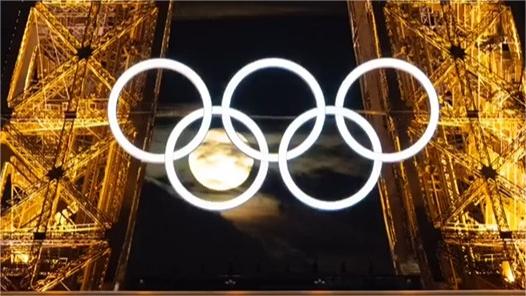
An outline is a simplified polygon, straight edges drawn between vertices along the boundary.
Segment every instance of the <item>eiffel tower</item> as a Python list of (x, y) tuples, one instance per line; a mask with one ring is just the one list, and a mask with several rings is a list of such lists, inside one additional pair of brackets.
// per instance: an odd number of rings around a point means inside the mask
[[(103, 288), (103, 284), (117, 281), (126, 265), (143, 169), (140, 163), (131, 159), (115, 142), (109, 129), (106, 114), (107, 97), (115, 80), (128, 67), (153, 55), (162, 56), (167, 43), (172, 6), (162, 11), (154, 1), (51, 1), (38, 2), (30, 9), (10, 83), (6, 106), (2, 111), (2, 128), (1, 132), (2, 158), (0, 179), (1, 207), (0, 243), (1, 251), (1, 290), (90, 290)], [(145, 74), (130, 82), (119, 103), (120, 124), (128, 138), (140, 146), (146, 146), (150, 136), (158, 84), (153, 82), (154, 93), (146, 94), (155, 77), (149, 77)], [(148, 111), (139, 116), (132, 116), (136, 110)]]
[[(394, 267), (398, 274), (420, 274), (426, 288), (525, 288), (526, 236), (526, 85), (523, 50), (510, 5), (501, 1), (425, 1), (349, 1), (349, 6), (357, 63), (383, 56), (388, 56), (406, 60), (422, 69), (430, 78), (438, 94), (441, 108), (439, 127), (432, 141), (414, 158), (398, 165), (392, 165), (382, 172), (383, 177), (379, 184), (385, 221)], [(400, 150), (419, 138), (428, 123), (427, 95), (414, 78), (402, 72), (376, 71), (365, 75), (361, 82), (365, 108), (383, 115), (370, 118), (380, 135), (387, 151)]]

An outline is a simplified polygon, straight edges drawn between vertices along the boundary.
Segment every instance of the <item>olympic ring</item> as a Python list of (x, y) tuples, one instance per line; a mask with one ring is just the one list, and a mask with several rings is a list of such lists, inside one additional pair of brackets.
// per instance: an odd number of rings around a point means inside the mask
[[(216, 202), (203, 200), (195, 196), (184, 187), (175, 173), (174, 161), (176, 158), (172, 152), (176, 144), (178, 138), (186, 127), (199, 118), (203, 117), (203, 111), (200, 109), (190, 113), (179, 121), (170, 134), (167, 141), (165, 153), (165, 167), (168, 178), (175, 191), (185, 200), (191, 204), (203, 209), (214, 210), (218, 211), (230, 209), (238, 206), (249, 200), (252, 196), (256, 194), (259, 189), (262, 185), (267, 174), (269, 163), (266, 159), (261, 160), (258, 172), (253, 182), (246, 191), (235, 198), (227, 201), (222, 201)], [(256, 123), (249, 117), (243, 113), (234, 109), (225, 109), (215, 105), (212, 109), (212, 114), (215, 115), (227, 113), (245, 125), (255, 137), (258, 145), (262, 152), (268, 154), (268, 148), (266, 140), (262, 132)]]
[[(380, 175), (382, 162), (376, 158), (373, 163), (373, 167), (370, 175), (363, 187), (356, 193), (344, 199), (336, 201), (324, 201), (316, 199), (303, 192), (295, 183), (292, 178), (288, 169), (287, 160), (286, 156), (289, 143), (297, 129), (307, 121), (313, 117), (316, 112), (314, 108), (297, 117), (287, 128), (280, 143), (279, 150), (279, 167), (280, 173), (284, 182), (291, 193), (302, 202), (314, 208), (326, 210), (340, 210), (351, 206), (357, 203), (367, 196), (367, 195), (374, 187)], [(353, 121), (357, 124), (365, 131), (371, 142), (374, 152), (381, 152), (381, 146), (379, 138), (373, 128), (364, 117), (353, 111), (345, 108), (339, 109), (334, 106), (326, 106), (326, 113), (330, 114), (343, 116)]]
[(390, 58), (381, 58), (368, 61), (360, 65), (348, 74), (342, 83), (337, 93), (335, 104), (336, 108), (343, 108), (345, 97), (352, 84), (362, 75), (372, 70), (380, 68), (393, 68), (404, 71), (412, 75), (421, 83), (428, 95), (430, 110), (430, 116), (428, 126), (419, 140), (409, 147), (401, 151), (392, 153), (376, 153), (364, 147), (355, 140), (349, 132), (345, 125), (344, 118), (337, 113), (335, 117), (338, 130), (347, 144), (355, 151), (363, 157), (373, 160), (378, 159), (384, 162), (397, 162), (408, 158), (416, 154), (423, 149), (433, 136), (438, 125), (439, 117), (439, 103), (437, 94), (429, 78), (419, 69), (413, 65), (401, 60)]
[[(132, 156), (145, 162), (154, 163), (164, 163), (168, 178), (175, 191), (187, 202), (202, 209), (217, 211), (231, 209), (244, 203), (254, 196), (261, 187), (267, 174), (270, 162), (277, 162), (284, 184), (297, 199), (311, 207), (323, 210), (339, 210), (352, 206), (365, 198), (373, 189), (380, 175), (382, 163), (402, 161), (418, 153), (431, 140), (438, 125), (439, 115), (438, 96), (429, 78), (419, 69), (404, 61), (391, 58), (380, 58), (363, 63), (348, 74), (338, 90), (334, 106), (326, 106), (322, 90), (313, 75), (300, 65), (284, 59), (276, 58), (267, 58), (250, 63), (237, 72), (229, 82), (223, 95), (221, 106), (212, 106), (210, 95), (207, 87), (199, 75), (186, 65), (170, 59), (152, 59), (140, 62), (126, 70), (117, 80), (110, 94), (108, 105), (108, 117), (110, 129), (121, 147)], [(429, 122), (423, 135), (411, 146), (401, 151), (390, 153), (383, 153), (379, 139), (374, 129), (365, 118), (355, 112), (344, 107), (345, 97), (352, 84), (363, 74), (378, 68), (393, 68), (407, 72), (416, 78), (428, 93), (430, 112)], [(151, 153), (138, 148), (128, 141), (118, 125), (117, 114), (117, 105), (118, 99), (126, 83), (139, 73), (153, 69), (166, 69), (178, 72), (190, 80), (197, 89), (203, 102), (203, 108), (194, 111), (182, 118), (173, 129), (168, 138), (164, 154)], [(259, 170), (252, 184), (241, 195), (226, 201), (206, 201), (194, 195), (185, 188), (177, 176), (174, 161), (186, 156), (199, 146), (205, 138), (214, 115), (220, 115), (228, 137), (237, 148), (251, 158), (260, 160)], [(335, 116), (337, 129), (346, 143), (361, 156), (373, 160), (371, 173), (363, 187), (351, 196), (335, 201), (325, 201), (309, 196), (298, 187), (293, 180), (288, 169), (287, 161), (299, 156), (309, 149), (319, 137), (327, 114)], [(294, 119), (284, 132), (277, 153), (270, 153), (263, 133), (256, 123), (247, 115), (229, 106), (235, 90), (245, 77), (264, 68), (280, 68), (296, 74), (306, 82), (314, 95), (316, 107), (305, 112)], [(353, 138), (346, 127), (344, 118), (352, 120), (364, 130), (372, 145), (372, 151), (364, 147)], [(176, 143), (183, 130), (199, 118), (203, 118), (195, 137), (185, 146), (174, 152)], [(288, 150), (291, 139), (299, 127), (312, 118), (316, 118), (313, 129), (303, 142), (293, 149)], [(253, 148), (243, 142), (237, 134), (232, 124), (231, 117), (243, 123), (255, 137), (259, 150)]]
[[(293, 62), (284, 59), (276, 58), (268, 58), (255, 61), (245, 66), (236, 73), (229, 82), (225, 90), (221, 104), (222, 108), (230, 108), (231, 100), (235, 90), (244, 78), (253, 73), (259, 70), (267, 68), (278, 68), (287, 70), (297, 75), (307, 83), (314, 95), (317, 111), (315, 124), (312, 131), (300, 145), (290, 151), (289, 160), (301, 155), (311, 147), (317, 139), (321, 133), (325, 119), (325, 99), (321, 88), (317, 81), (311, 73), (301, 66)], [(230, 118), (226, 113), (222, 113), (222, 119), (223, 125), (227, 134), (234, 145), (248, 156), (254, 159), (261, 160), (265, 159), (272, 162), (278, 162), (278, 155), (274, 153), (263, 155), (242, 141), (235, 131)]]
[(195, 138), (177, 152), (177, 159), (181, 155), (187, 155), (197, 148), (205, 138), (210, 126), (212, 117), (212, 106), (211, 97), (205, 83), (197, 73), (187, 66), (174, 60), (160, 58), (155, 59), (151, 59), (140, 62), (127, 69), (117, 80), (111, 91), (108, 102), (108, 119), (110, 128), (120, 146), (133, 157), (142, 161), (152, 163), (164, 163), (164, 154), (151, 153), (138, 148), (128, 141), (119, 126), (117, 118), (117, 104), (120, 94), (127, 82), (140, 73), (148, 70), (157, 69), (168, 69), (180, 73), (191, 81), (197, 89), (203, 102), (203, 120)]

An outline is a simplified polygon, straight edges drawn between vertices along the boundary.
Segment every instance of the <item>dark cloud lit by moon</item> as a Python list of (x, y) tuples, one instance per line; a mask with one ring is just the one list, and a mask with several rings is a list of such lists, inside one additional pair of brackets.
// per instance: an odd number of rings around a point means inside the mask
[(246, 156), (232, 145), (226, 133), (223, 129), (211, 129), (208, 132), (202, 144), (188, 156), (189, 167), (192, 174), (199, 183), (212, 190), (219, 191), (223, 191), (235, 188), (241, 185), (248, 177), (254, 163), (254, 160)]

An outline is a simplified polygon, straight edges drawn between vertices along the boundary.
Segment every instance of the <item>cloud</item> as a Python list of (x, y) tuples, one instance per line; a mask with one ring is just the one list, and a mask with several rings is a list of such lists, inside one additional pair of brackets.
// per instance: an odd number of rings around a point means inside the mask
[(232, 221), (233, 223), (241, 228), (245, 228), (250, 225), (257, 225), (259, 228), (262, 223), (280, 218), (280, 201), (273, 195), (262, 193), (258, 193), (241, 207), (238, 207), (221, 213), (222, 216), (228, 220)]
[[(289, 162), (290, 169), (293, 174), (307, 175), (326, 170), (357, 177), (368, 176), (373, 162), (356, 155), (352, 155), (351, 149), (343, 142), (339, 133), (332, 133), (322, 133), (314, 145), (303, 155)], [(173, 125), (156, 127), (152, 141), (151, 147), (151, 151), (164, 151), (165, 142)], [(273, 132), (264, 132), (270, 151), (277, 151), (283, 133)], [(157, 178), (165, 176), (164, 166), (160, 165), (147, 165), (147, 172), (148, 176)], [(290, 147), (295, 147), (301, 143), (307, 135), (303, 133), (293, 137)], [(191, 139), (192, 133), (183, 133), (181, 139), (181, 143), (186, 143)], [(253, 147), (256, 147), (253, 137), (247, 133), (241, 133)], [(188, 170), (187, 161), (181, 161), (178, 167), (181, 171)], [(271, 164), (270, 169), (275, 171), (279, 170), (277, 164)], [(363, 142), (359, 136), (356, 137), (359, 142)]]

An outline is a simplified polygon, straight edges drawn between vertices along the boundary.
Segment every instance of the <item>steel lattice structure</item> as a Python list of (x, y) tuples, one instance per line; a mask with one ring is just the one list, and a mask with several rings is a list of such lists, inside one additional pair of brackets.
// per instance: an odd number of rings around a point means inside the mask
[[(526, 84), (523, 55), (518, 34), (510, 8), (499, 1), (391, 1), (384, 5), (382, 12), (385, 18), (375, 18), (371, 2), (349, 4), (355, 39), (355, 50), (359, 61), (380, 56), (380, 38), (376, 28), (384, 26), (392, 56), (406, 60), (416, 65), (429, 76), (439, 95), (441, 110), (439, 129), (424, 151), (403, 165), (395, 166), (387, 173), (394, 176), (390, 185), (383, 181), (380, 187), (388, 232), (396, 267), (402, 273), (399, 262), (411, 257), (400, 250), (406, 238), (412, 239), (413, 259), (417, 257), (424, 278), (430, 253), (436, 253), (436, 249), (428, 250), (427, 260), (420, 235), (424, 233), (416, 214), (420, 199), (428, 221), (439, 233), (441, 244), (438, 257), (441, 272), (451, 287), (525, 287), (526, 235)], [(386, 128), (386, 135), (392, 139), (392, 147), (400, 148), (419, 138), (428, 121), (428, 107), (424, 91), (412, 77), (398, 71), (396, 77), (400, 100), (400, 104), (395, 103), (393, 88), (388, 91), (386, 73), (366, 77), (365, 84), (380, 87), (380, 92), (367, 95), (373, 102), (364, 102), (366, 109), (388, 111), (384, 119), (376, 119), (377, 128)], [(405, 108), (410, 111), (407, 118), (396, 112)], [(360, 20), (373, 27), (367, 31), (359, 25)], [(407, 215), (397, 213), (402, 204)], [(415, 178), (420, 182), (409, 182)]]
[[(115, 79), (128, 67), (141, 60), (149, 58), (155, 34), (158, 9), (153, 1), (43, 1), (35, 5), (30, 12), (13, 74), (7, 99), (9, 109), (1, 111), (9, 118), (3, 118), (1, 135), (2, 151), (2, 169), (0, 177), (1, 207), (1, 290), (101, 289), (111, 252), (107, 233), (118, 220), (129, 189), (129, 179), (137, 176), (137, 167), (133, 168), (129, 156), (116, 145), (107, 124), (106, 112), (107, 98)], [(122, 117), (121, 125), (130, 139), (142, 140), (137, 132), (137, 123), (125, 115), (141, 104), (146, 78), (145, 74), (129, 84), (119, 106), (119, 113)], [(134, 178), (130, 184), (138, 185)]]

